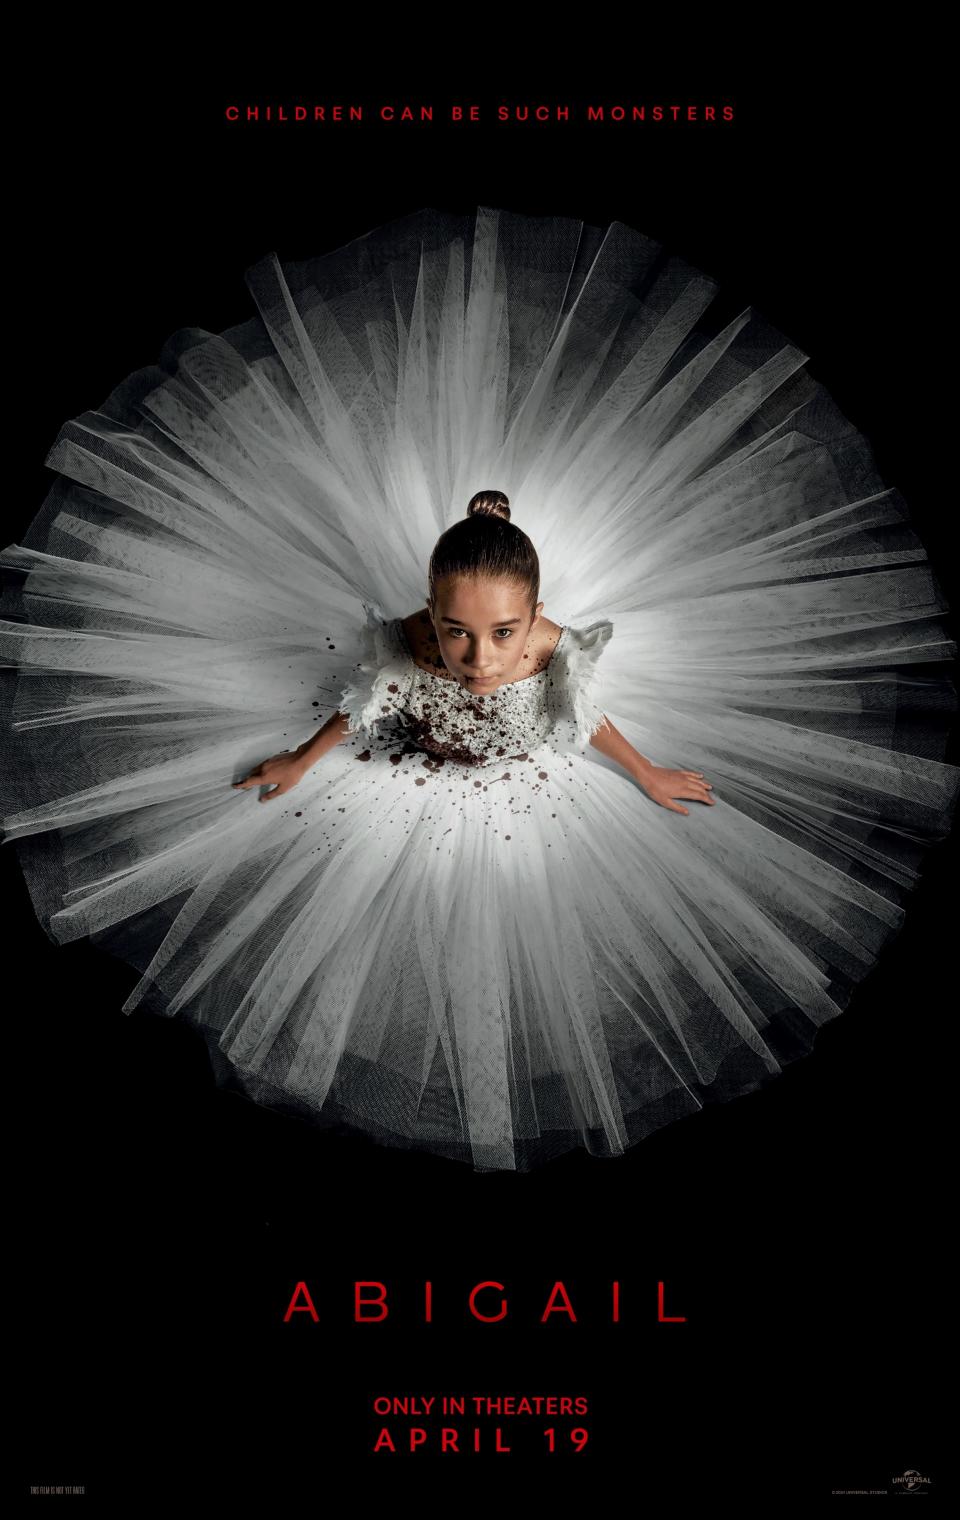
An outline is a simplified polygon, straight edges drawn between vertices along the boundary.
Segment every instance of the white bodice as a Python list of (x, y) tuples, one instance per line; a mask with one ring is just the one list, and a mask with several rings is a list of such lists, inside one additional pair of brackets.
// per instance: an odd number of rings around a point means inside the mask
[(604, 619), (581, 630), (565, 625), (546, 667), (538, 673), (505, 683), (486, 695), (470, 693), (455, 678), (432, 674), (417, 665), (407, 643), (400, 618), (384, 619), (366, 603), (365, 655), (354, 680), (340, 695), (339, 710), (350, 716), (351, 734), (363, 729), (374, 734), (383, 720), (394, 719), (405, 739), (419, 749), (455, 763), (480, 766), (526, 757), (526, 752), (548, 742), (556, 746), (586, 742), (604, 720), (604, 714), (592, 699), (596, 661), (612, 632), (612, 623)]

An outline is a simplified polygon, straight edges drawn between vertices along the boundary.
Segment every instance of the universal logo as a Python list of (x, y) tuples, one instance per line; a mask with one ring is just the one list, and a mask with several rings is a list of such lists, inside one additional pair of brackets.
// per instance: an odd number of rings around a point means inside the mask
[(915, 1470), (906, 1470), (902, 1475), (891, 1480), (895, 1491), (913, 1493), (930, 1491), (931, 1480)]

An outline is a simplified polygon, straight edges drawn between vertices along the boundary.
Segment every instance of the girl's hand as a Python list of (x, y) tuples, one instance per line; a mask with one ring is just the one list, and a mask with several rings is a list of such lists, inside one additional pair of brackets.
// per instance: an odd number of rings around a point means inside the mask
[(668, 809), (689, 815), (689, 810), (673, 801), (678, 796), (714, 805), (717, 800), (709, 795), (712, 785), (703, 779), (705, 773), (655, 766), (650, 766), (637, 775), (638, 782), (652, 799)]
[(232, 784), (234, 790), (248, 789), (255, 786), (274, 785), (273, 790), (261, 796), (258, 800), (262, 803), (284, 795), (300, 781), (309, 767), (304, 765), (298, 751), (281, 753), (266, 760), (252, 770), (246, 778)]

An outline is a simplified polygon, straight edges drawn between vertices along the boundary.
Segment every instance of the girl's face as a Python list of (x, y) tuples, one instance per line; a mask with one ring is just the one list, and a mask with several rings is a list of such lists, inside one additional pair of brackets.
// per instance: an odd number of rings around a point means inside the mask
[(544, 604), (540, 601), (532, 614), (525, 588), (510, 581), (445, 577), (436, 586), (436, 602), (428, 604), (444, 664), (466, 690), (479, 694), (491, 693), (499, 685), (531, 673), (532, 661), (523, 661), (531, 631), (540, 619)]

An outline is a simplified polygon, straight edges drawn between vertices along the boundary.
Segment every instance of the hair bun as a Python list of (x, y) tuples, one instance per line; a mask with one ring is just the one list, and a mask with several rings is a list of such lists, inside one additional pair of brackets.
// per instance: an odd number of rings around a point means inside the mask
[(510, 511), (509, 500), (503, 492), (496, 490), (485, 490), (475, 494), (468, 505), (466, 516), (483, 515), (499, 517), (510, 521)]

